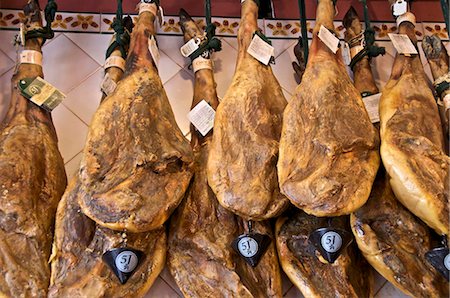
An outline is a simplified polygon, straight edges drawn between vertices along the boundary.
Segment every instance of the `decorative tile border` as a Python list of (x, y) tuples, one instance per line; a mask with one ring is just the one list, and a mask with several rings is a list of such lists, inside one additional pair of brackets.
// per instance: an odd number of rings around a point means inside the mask
[[(60, 12), (56, 14), (56, 19), (52, 27), (57, 31), (109, 33), (113, 33), (111, 25), (115, 18), (115, 14), (97, 14)], [(301, 34), (301, 26), (299, 20), (284, 20), (268, 19), (266, 20), (258, 20), (259, 27), (264, 34), (271, 38), (292, 39), (297, 39)], [(426, 35), (438, 34), (444, 41), (449, 40), (444, 23), (433, 23), (425, 22), (416, 24), (416, 36), (419, 41)], [(220, 18), (218, 17), (211, 20), (217, 25), (216, 34), (220, 36), (232, 37), (237, 36), (240, 18)], [(18, 29), (20, 23), (24, 18), (23, 12), (19, 10), (0, 10), (0, 29)], [(162, 26), (157, 26), (157, 33), (167, 35), (182, 35), (178, 16), (166, 16)], [(394, 33), (398, 30), (395, 22), (373, 22), (372, 25), (374, 27), (376, 40), (381, 41), (389, 41), (388, 33)], [(334, 25), (340, 39), (344, 38), (345, 29), (342, 25), (342, 21), (335, 21)], [(315, 24), (315, 20), (308, 20), (307, 24), (308, 38), (311, 39), (313, 30)], [(194, 18), (199, 25), (205, 28), (205, 22), (203, 18)], [(137, 15), (132, 15), (133, 20), (137, 21)]]

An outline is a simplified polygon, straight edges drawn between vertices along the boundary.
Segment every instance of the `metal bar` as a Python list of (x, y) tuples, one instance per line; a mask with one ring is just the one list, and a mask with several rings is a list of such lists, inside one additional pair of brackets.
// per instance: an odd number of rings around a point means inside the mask
[(441, 0), (440, 2), (441, 4), (444, 17), (444, 20), (446, 24), (446, 28), (449, 35), (450, 37), (450, 28), (449, 12), (450, 8), (449, 6), (450, 2), (447, 0)]
[(211, 0), (205, 0), (205, 11), (206, 23), (207, 25), (211, 24)]
[(303, 44), (304, 54), (304, 58), (306, 62), (308, 61), (309, 49), (308, 39), (307, 32), (307, 21), (306, 17), (305, 0), (298, 0), (300, 16), (301, 31)]

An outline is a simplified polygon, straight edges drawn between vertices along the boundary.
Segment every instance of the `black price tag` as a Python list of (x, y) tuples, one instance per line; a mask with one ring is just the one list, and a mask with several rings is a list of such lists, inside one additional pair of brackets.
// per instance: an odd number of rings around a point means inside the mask
[(245, 234), (241, 235), (232, 242), (232, 246), (235, 251), (249, 264), (253, 267), (257, 266), (261, 258), (267, 250), (271, 240), (268, 235), (258, 234), (252, 234)]
[(449, 275), (450, 265), (450, 252), (448, 247), (440, 247), (431, 250), (426, 253), (425, 256), (428, 262), (440, 273), (449, 281), (450, 279)]
[(105, 252), (103, 255), (103, 261), (107, 264), (117, 277), (121, 284), (125, 284), (135, 271), (144, 255), (141, 251), (129, 248), (118, 248)]
[(310, 243), (312, 243), (324, 258), (330, 263), (334, 263), (341, 254), (344, 249), (353, 241), (351, 233), (344, 230), (332, 228), (319, 228), (310, 234), (309, 239)]

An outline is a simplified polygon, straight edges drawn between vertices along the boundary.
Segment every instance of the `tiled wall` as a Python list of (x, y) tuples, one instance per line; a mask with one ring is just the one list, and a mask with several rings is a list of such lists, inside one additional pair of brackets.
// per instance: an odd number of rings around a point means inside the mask
[[(71, 29), (78, 27), (94, 28), (96, 32), (86, 33), (59, 32), (54, 39), (47, 42), (43, 48), (45, 78), (67, 95), (67, 99), (52, 113), (59, 140), (59, 147), (65, 161), (67, 173), (70, 178), (78, 168), (89, 124), (101, 98), (99, 86), (104, 72), (102, 67), (105, 51), (111, 38), (111, 34), (100, 34), (105, 20), (104, 16), (89, 19), (63, 15), (58, 26), (65, 26)], [(175, 32), (179, 35), (166, 35), (157, 37), (161, 55), (159, 72), (179, 125), (183, 132), (188, 136), (189, 124), (187, 116), (189, 111), (193, 94), (193, 72), (188, 68), (189, 62), (180, 55), (179, 49), (183, 41), (175, 18), (173, 24), (162, 28), (172, 28), (170, 32)], [(299, 31), (293, 21), (261, 21), (260, 25), (269, 37), (283, 37), (284, 39), (272, 39), (275, 48), (276, 64), (272, 66), (275, 73), (289, 101), (297, 85), (293, 73), (291, 63), (294, 59), (293, 48)], [(222, 37), (223, 48), (221, 52), (214, 54), (215, 76), (219, 98), (223, 97), (232, 79), (237, 55), (237, 41), (235, 36), (239, 21), (221, 19), (218, 33), (223, 34), (229, 32), (228, 36)], [(16, 31), (2, 30), (0, 34), (0, 119), (2, 119), (9, 104), (11, 87), (10, 82), (13, 72), (17, 55), (12, 43)], [(378, 44), (386, 47), (387, 55), (372, 60), (374, 71), (378, 86), (382, 89), (389, 77), (395, 54), (395, 50), (383, 34), (393, 31), (392, 24), (378, 24)], [(178, 297), (182, 295), (166, 268), (146, 297)], [(376, 297), (406, 297), (377, 274), (375, 289)], [(285, 276), (283, 286), (285, 297), (302, 297)], [(2, 22), (12, 23), (16, 19), (9, 17), (4, 21), (8, 13), (0, 11), (0, 25), (5, 26)], [(440, 30), (435, 24), (427, 24), (430, 28), (429, 32)], [(423, 63), (427, 74), (431, 77), (428, 64), (424, 58)], [(419, 25), (418, 38), (424, 34), (424, 25)], [(450, 46), (447, 42), (447, 47), (450, 52)], [(448, 38), (443, 34), (442, 38)]]

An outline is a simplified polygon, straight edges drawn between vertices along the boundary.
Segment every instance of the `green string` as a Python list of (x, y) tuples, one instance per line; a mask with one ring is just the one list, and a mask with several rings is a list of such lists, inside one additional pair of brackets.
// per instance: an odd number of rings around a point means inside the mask
[(367, 3), (366, 0), (361, 0), (364, 10), (364, 19), (366, 28), (364, 32), (365, 46), (363, 50), (353, 57), (350, 63), (350, 68), (352, 68), (367, 55), (370, 58), (376, 57), (380, 55), (385, 55), (385, 47), (380, 47), (375, 45), (375, 30), (371, 27), (370, 22)]
[(446, 28), (449, 35), (450, 35), (450, 26), (449, 5), (449, 1), (447, 0), (440, 0), (441, 5), (444, 17), (445, 22), (446, 24)]
[(308, 43), (308, 38), (306, 13), (305, 2), (304, 0), (298, 0), (299, 10), (300, 14), (301, 32), (301, 36), (303, 43), (304, 47), (303, 48), (305, 61), (308, 61), (309, 50)]
[(44, 15), (46, 22), (46, 26), (43, 28), (34, 29), (27, 32), (26, 31), (25, 38), (26, 40), (34, 38), (42, 38), (43, 40), (42, 45), (47, 41), (45, 40), (52, 39), (54, 36), (54, 32), (51, 26), (55, 18), (57, 10), (57, 5), (55, 1), (56, 0), (48, 0), (47, 4), (44, 10)]
[(111, 25), (116, 34), (115, 39), (108, 48), (106, 54), (106, 59), (110, 57), (113, 51), (118, 47), (121, 53), (122, 58), (126, 59), (127, 55), (126, 49), (130, 42), (130, 33), (133, 26), (132, 21), (130, 16), (123, 18), (122, 0), (118, 0), (118, 5), (115, 19)]

